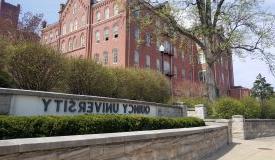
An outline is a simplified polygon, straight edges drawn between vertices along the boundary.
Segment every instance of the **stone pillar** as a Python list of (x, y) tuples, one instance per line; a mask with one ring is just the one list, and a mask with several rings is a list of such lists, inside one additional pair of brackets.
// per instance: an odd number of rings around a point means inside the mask
[(198, 104), (200, 105), (195, 105), (195, 111), (196, 117), (203, 119), (205, 119), (207, 115), (207, 111), (205, 106), (202, 104)]
[(182, 108), (182, 117), (187, 117), (187, 106), (183, 104), (185, 103), (181, 102), (176, 102), (174, 105), (178, 107)]
[(245, 139), (244, 126), (244, 117), (241, 115), (235, 115), (233, 116), (232, 117), (232, 136), (233, 140), (236, 139), (243, 139), (241, 140)]

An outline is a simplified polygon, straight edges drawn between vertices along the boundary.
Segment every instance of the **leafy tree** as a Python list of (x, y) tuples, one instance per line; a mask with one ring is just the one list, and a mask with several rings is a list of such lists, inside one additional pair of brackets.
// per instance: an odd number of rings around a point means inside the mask
[(22, 43), (24, 44), (17, 45), (13, 51), (12, 49), (12, 54), (8, 62), (8, 69), (16, 83), (18, 87), (22, 89), (35, 90), (49, 91), (56, 87), (57, 85), (63, 77), (64, 73), (64, 60), (62, 55), (58, 52), (48, 47), (42, 45), (38, 43)]
[[(269, 66), (273, 74), (275, 71), (275, 55), (269, 52), (265, 49), (274, 46), (275, 24), (274, 15), (266, 11), (263, 6), (263, 0), (208, 0), (185, 0), (169, 1), (169, 4), (163, 2), (158, 0), (145, 0), (147, 3), (142, 2), (138, 0), (131, 1), (130, 9), (134, 14), (139, 10), (144, 10), (153, 12), (156, 16), (149, 18), (143, 15), (138, 18), (134, 19), (139, 26), (146, 31), (147, 27), (153, 26), (156, 34), (166, 37), (177, 40), (183, 36), (185, 37), (182, 43), (188, 39), (193, 42), (186, 45), (191, 46), (194, 42), (204, 54), (206, 58), (206, 62), (208, 66), (206, 80), (208, 91), (208, 97), (213, 101), (218, 95), (218, 94), (213, 72), (215, 63), (222, 58), (230, 57), (234, 54), (241, 55), (251, 55), (265, 61)], [(164, 21), (161, 25), (152, 25), (156, 18), (160, 18)], [(148, 3), (156, 7), (152, 7), (149, 9), (145, 9)]]
[(266, 114), (266, 110), (265, 105), (266, 101), (270, 99), (272, 97), (273, 93), (273, 86), (272, 88), (271, 84), (267, 83), (265, 77), (262, 77), (262, 76), (260, 73), (257, 77), (252, 90), (252, 95), (260, 100), (261, 108), (261, 118), (265, 118)]

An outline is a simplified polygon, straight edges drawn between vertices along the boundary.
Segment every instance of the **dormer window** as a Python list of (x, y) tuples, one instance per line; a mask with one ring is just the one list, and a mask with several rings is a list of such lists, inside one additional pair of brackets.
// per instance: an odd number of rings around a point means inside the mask
[(110, 15), (110, 11), (108, 7), (106, 8), (105, 9), (104, 13), (105, 19), (109, 19)]
[(96, 20), (98, 23), (101, 19), (101, 14), (98, 10), (96, 13)]
[(118, 4), (114, 4), (114, 16), (118, 15), (119, 13), (119, 8)]

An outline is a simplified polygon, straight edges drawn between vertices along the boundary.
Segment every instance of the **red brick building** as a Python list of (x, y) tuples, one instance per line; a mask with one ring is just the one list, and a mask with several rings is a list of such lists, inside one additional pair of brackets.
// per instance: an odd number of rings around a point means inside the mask
[[(73, 57), (90, 58), (104, 65), (114, 67), (132, 67), (149, 68), (155, 70), (162, 71), (162, 65), (166, 75), (172, 79), (173, 85), (185, 81), (192, 83), (205, 82), (205, 72), (207, 68), (205, 63), (205, 59), (203, 54), (197, 47), (195, 43), (180, 35), (176, 41), (163, 37), (155, 37), (153, 31), (157, 26), (165, 28), (165, 23), (159, 17), (154, 17), (151, 26), (145, 29), (140, 29), (136, 22), (131, 20), (134, 17), (142, 18), (149, 15), (153, 15), (151, 11), (145, 12), (134, 10), (127, 6), (130, 0), (102, 0), (98, 2), (94, 0), (68, 0), (66, 4), (60, 4), (59, 20), (57, 23), (47, 26), (42, 32), (42, 42), (50, 45), (62, 51), (63, 54), (69, 57)], [(221, 95), (228, 95), (230, 88), (234, 85), (232, 57), (220, 59), (215, 65), (215, 76)], [(165, 47), (165, 55), (160, 54), (159, 49), (160, 44)], [(155, 8), (152, 6), (148, 6), (152, 12)]]
[(0, 0), (0, 30), (9, 29), (16, 29), (18, 24), (18, 20), (20, 11), (20, 5), (18, 5), (16, 6), (8, 3), (4, 0)]

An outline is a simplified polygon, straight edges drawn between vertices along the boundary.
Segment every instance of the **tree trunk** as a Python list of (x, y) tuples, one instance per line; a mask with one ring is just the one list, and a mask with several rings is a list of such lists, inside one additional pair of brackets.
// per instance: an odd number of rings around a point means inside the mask
[(208, 95), (209, 100), (212, 101), (216, 100), (218, 97), (217, 87), (216, 84), (215, 80), (215, 76), (213, 72), (214, 65), (208, 65), (208, 67), (206, 71), (206, 83)]

